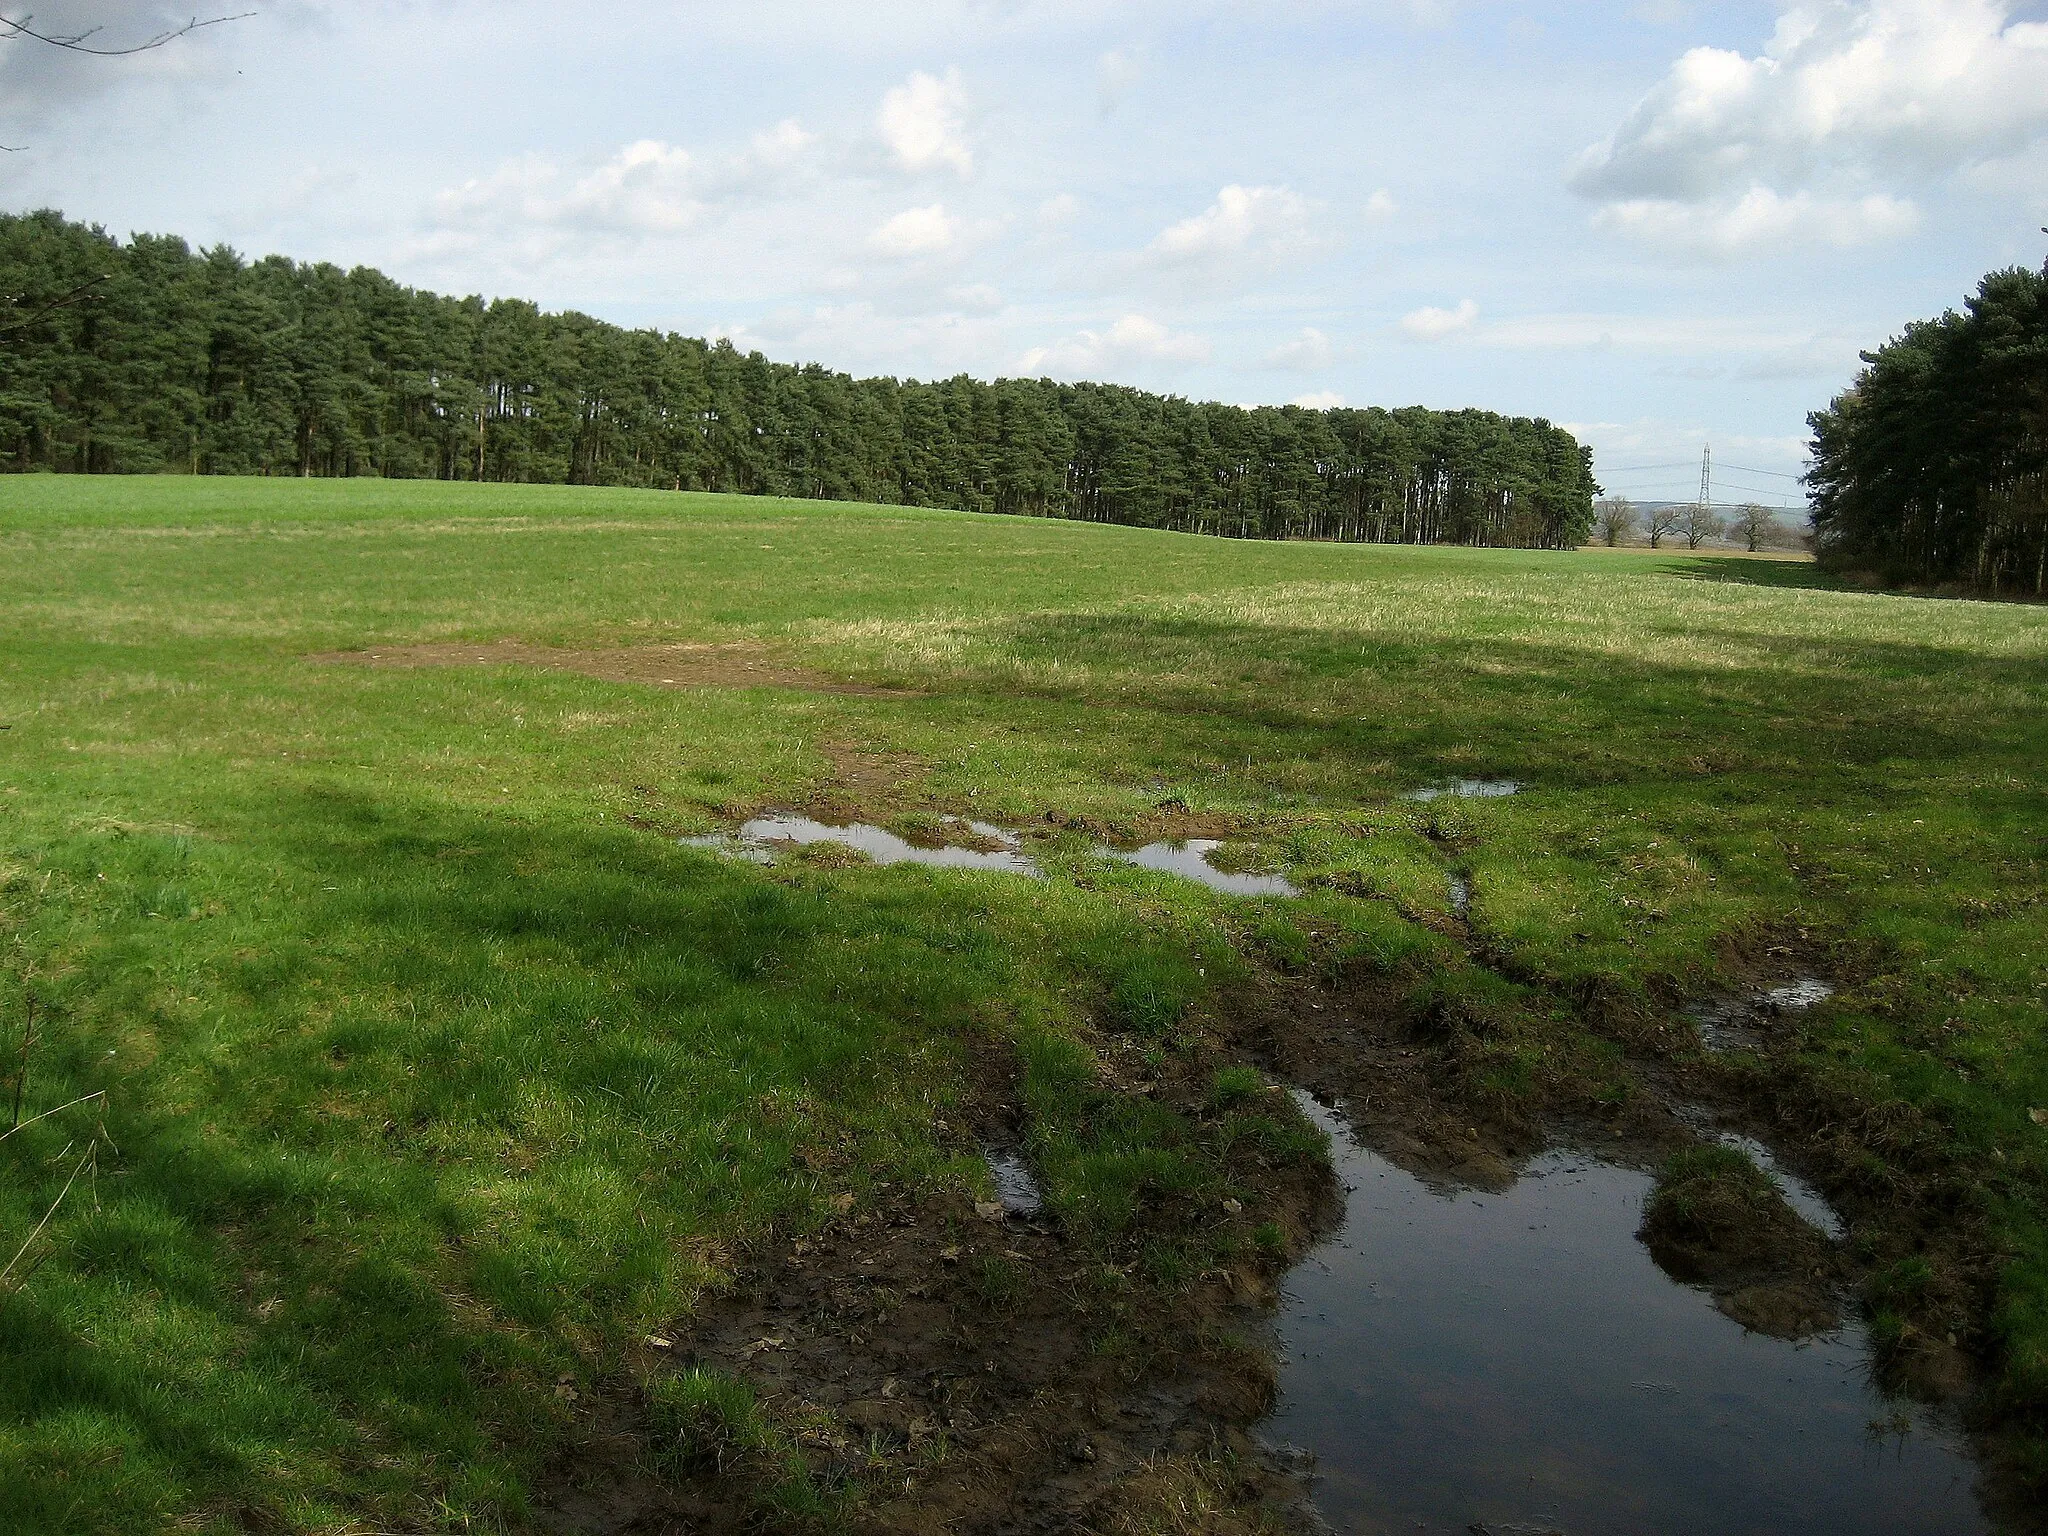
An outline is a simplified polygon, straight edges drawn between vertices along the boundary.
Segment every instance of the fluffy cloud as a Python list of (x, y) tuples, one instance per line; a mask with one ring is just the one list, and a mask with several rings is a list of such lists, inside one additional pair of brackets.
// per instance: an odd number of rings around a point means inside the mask
[(2008, 6), (1996, 0), (1837, 0), (1787, 11), (1763, 52), (1754, 58), (1708, 47), (1689, 51), (1607, 140), (1587, 150), (1572, 178), (1575, 189), (1596, 197), (1699, 200), (1745, 188), (1758, 179), (1796, 184), (1829, 165), (1886, 175), (1904, 167), (1940, 173), (2020, 150), (2048, 132), (2048, 23), (2007, 23)]
[(748, 152), (706, 162), (679, 147), (654, 139), (631, 142), (602, 163), (578, 167), (542, 155), (504, 162), (489, 175), (440, 192), (434, 203), (440, 223), (456, 227), (519, 227), (646, 235), (672, 234), (694, 228), (713, 205), (739, 203), (794, 164), (815, 139), (793, 120), (787, 120), (754, 138)]
[(1291, 405), (1311, 410), (1327, 410), (1343, 408), (1346, 403), (1345, 397), (1336, 391), (1321, 391), (1297, 397), (1289, 402)]
[(926, 207), (909, 209), (886, 221), (871, 234), (868, 244), (884, 254), (899, 257), (914, 257), (938, 254), (954, 247), (959, 235), (959, 221), (947, 213), (941, 203)]
[(1328, 336), (1322, 330), (1306, 326), (1299, 334), (1269, 351), (1264, 360), (1268, 367), (1289, 371), (1314, 372), (1327, 367), (1335, 360), (1335, 350)]
[(1164, 230), (1147, 248), (1148, 255), (1161, 263), (1199, 264), (1250, 253), (1269, 252), (1305, 242), (1309, 213), (1308, 202), (1284, 186), (1225, 186), (1209, 208)]
[(1914, 203), (1879, 193), (1856, 199), (1826, 200), (1803, 192), (1787, 197), (1759, 184), (1737, 199), (1698, 205), (1659, 199), (1639, 199), (1609, 204), (1595, 215), (1596, 227), (1668, 248), (1711, 258), (1724, 259), (1788, 245), (1827, 245), (1847, 247), (1909, 233), (1919, 226), (1920, 214)]
[(1130, 366), (1153, 364), (1194, 364), (1209, 361), (1213, 348), (1205, 337), (1175, 331), (1142, 315), (1131, 314), (1121, 318), (1103, 332), (1085, 330), (1050, 345), (1032, 348), (1020, 360), (1019, 371), (1025, 375), (1046, 374), (1074, 377), (1111, 375)]
[(973, 155), (965, 137), (966, 94), (957, 70), (949, 70), (943, 78), (923, 72), (914, 72), (907, 82), (887, 92), (878, 116), (878, 129), (899, 165), (918, 173), (947, 166), (964, 176), (973, 170)]
[(1405, 315), (1400, 322), (1400, 329), (1413, 340), (1436, 341), (1470, 330), (1478, 318), (1479, 310), (1476, 302), (1468, 298), (1460, 302), (1455, 309), (1424, 307)]
[(1818, 0), (1784, 11), (1770, 41), (1757, 56), (1703, 46), (1685, 53), (1609, 138), (1583, 152), (1570, 178), (1573, 189), (1604, 204), (1600, 222), (1610, 230), (1695, 253), (1726, 256), (1772, 245), (1816, 242), (1845, 243), (1903, 233), (1917, 222), (1906, 199), (1874, 188), (1929, 181), (2024, 150), (2048, 136), (2048, 24), (2012, 22), (2006, 0)]

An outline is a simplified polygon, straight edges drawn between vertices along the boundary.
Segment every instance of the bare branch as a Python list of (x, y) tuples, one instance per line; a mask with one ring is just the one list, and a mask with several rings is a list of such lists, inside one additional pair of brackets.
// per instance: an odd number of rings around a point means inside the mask
[(105, 29), (96, 27), (75, 35), (47, 33), (36, 30), (31, 24), (34, 19), (31, 14), (17, 19), (0, 16), (0, 42), (23, 38), (64, 50), (97, 57), (113, 58), (124, 57), (155, 50), (199, 30), (252, 17), (255, 11), (205, 19), (193, 18), (179, 26), (127, 47), (111, 48), (93, 46), (91, 40)]

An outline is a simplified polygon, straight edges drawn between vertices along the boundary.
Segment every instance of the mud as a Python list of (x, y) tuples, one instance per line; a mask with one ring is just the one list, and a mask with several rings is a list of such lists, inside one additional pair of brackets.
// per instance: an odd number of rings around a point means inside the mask
[[(536, 1505), (537, 1529), (580, 1536), (657, 1536), (809, 1528), (775, 1501), (779, 1464), (741, 1456), (727, 1461), (663, 1444), (639, 1382), (676, 1370), (711, 1369), (743, 1380), (800, 1451), (816, 1484), (834, 1490), (854, 1530), (898, 1533), (1156, 1530), (1154, 1503), (1215, 1500), (1214, 1531), (1297, 1529), (1307, 1518), (1303, 1475), (1247, 1432), (1273, 1406), (1274, 1358), (1264, 1336), (1280, 1272), (1336, 1214), (1337, 1202), (1326, 1167), (1252, 1169), (1262, 1202), (1232, 1219), (1271, 1222), (1290, 1237), (1285, 1251), (1250, 1257), (1168, 1293), (1147, 1286), (1134, 1261), (1142, 1235), (1108, 1253), (1077, 1241), (1048, 1213), (1023, 1152), (1007, 1083), (994, 1079), (960, 1134), (989, 1159), (997, 1200), (885, 1191), (858, 1210), (849, 1195), (830, 1226), (767, 1247), (742, 1268), (733, 1287), (637, 1350), (622, 1380), (605, 1386), (587, 1438), (560, 1460)], [(1211, 1058), (1169, 1069), (1146, 1089), (1198, 1115)]]
[[(1042, 1200), (1007, 1070), (987, 1072), (959, 1149), (988, 1159), (996, 1200), (885, 1191), (816, 1232), (782, 1238), (747, 1258), (733, 1286), (641, 1348), (615, 1383), (598, 1384), (588, 1437), (555, 1469), (536, 1510), (540, 1530), (596, 1536), (812, 1528), (774, 1502), (778, 1463), (665, 1444), (639, 1382), (698, 1367), (744, 1380), (858, 1530), (920, 1532), (1266, 1532), (1318, 1529), (1307, 1460), (1265, 1443), (1263, 1422), (1283, 1390), (1273, 1346), (1274, 1309), (1287, 1268), (1346, 1215), (1326, 1171), (1265, 1168), (1237, 1182), (1260, 1193), (1239, 1221), (1275, 1223), (1282, 1248), (1168, 1292), (1146, 1284), (1134, 1260), (1146, 1233), (1111, 1251), (1081, 1243)], [(1245, 1059), (1345, 1110), (1348, 1136), (1435, 1195), (1515, 1207), (1593, 1176), (1633, 1213), (1655, 1168), (1677, 1151), (1740, 1138), (1752, 1124), (1741, 1091), (1718, 1091), (1715, 1058), (1643, 1063), (1645, 1092), (1604, 1117), (1552, 1104), (1531, 1115), (1490, 1116), (1459, 1097), (1428, 1023), (1404, 1013), (1386, 977), (1305, 981), (1264, 974), (1228, 995), (1195, 1049), (1168, 1057), (1111, 1036), (1100, 1041), (1102, 1080), (1119, 1092), (1159, 1097), (1199, 1121), (1213, 1068)], [(1749, 1339), (1727, 1321), (1684, 1310), (1689, 1285), (1755, 1334), (1801, 1339), (1840, 1323), (1852, 1275), (1839, 1217), (1812, 1190), (1765, 1161), (1786, 1194), (1757, 1221), (1705, 1234), (1645, 1235), (1679, 1285), (1632, 1316), (1642, 1349), (1664, 1348), (1648, 1317), (1697, 1342), (1712, 1327)], [(1911, 1463), (1945, 1513), (1937, 1529), (1970, 1530), (1969, 1462), (1914, 1409), (1887, 1419), (1917, 1437)], [(1824, 1332), (1802, 1370), (1816, 1393), (1850, 1376), (1819, 1420), (1833, 1436), (1863, 1397), (1864, 1335)], [(1780, 1433), (1750, 1438), (1741, 1452), (1793, 1499), (1823, 1488), (1781, 1452), (1804, 1432), (1798, 1404), (1775, 1403)], [(1495, 1472), (1490, 1449), (1527, 1443), (1530, 1425), (1473, 1420), (1448, 1479), (1477, 1489)], [(1665, 1466), (1684, 1470), (1690, 1412), (1727, 1431), (1725, 1410), (1659, 1402), (1656, 1420), (1671, 1422)], [(1643, 1430), (1627, 1378), (1599, 1410), (1623, 1437)], [(1572, 1421), (1567, 1438), (1596, 1460), (1608, 1454), (1599, 1423)], [(1318, 1410), (1289, 1398), (1277, 1423), (1283, 1430)], [(1161, 1210), (1153, 1232), (1212, 1217)], [(1424, 1360), (1409, 1414), (1433, 1401)], [(1617, 1240), (1641, 1257), (1632, 1213)], [(1691, 1345), (1671, 1346), (1672, 1369), (1682, 1375)], [(1339, 1415), (1336, 1448), (1360, 1444)]]
[(607, 680), (681, 689), (770, 687), (869, 698), (910, 698), (920, 696), (908, 691), (870, 686), (781, 662), (770, 648), (753, 642), (663, 644), (594, 649), (556, 648), (505, 640), (487, 644), (429, 644), (313, 654), (304, 659), (315, 663), (404, 669), (473, 666), (522, 666)]

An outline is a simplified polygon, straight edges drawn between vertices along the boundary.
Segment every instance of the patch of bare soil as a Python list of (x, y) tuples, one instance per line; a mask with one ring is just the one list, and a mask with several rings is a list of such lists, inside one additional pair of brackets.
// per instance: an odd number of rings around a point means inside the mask
[[(1305, 1526), (1306, 1488), (1298, 1473), (1247, 1433), (1274, 1402), (1276, 1365), (1263, 1335), (1280, 1272), (1339, 1212), (1327, 1167), (1261, 1168), (1262, 1204), (1231, 1219), (1271, 1222), (1287, 1235), (1286, 1252), (1258, 1253), (1167, 1292), (1150, 1285), (1135, 1262), (1138, 1247), (1091, 1251), (1049, 1216), (1026, 1217), (958, 1196), (891, 1196), (758, 1256), (733, 1288), (637, 1354), (634, 1378), (703, 1367), (740, 1379), (799, 1448), (812, 1482), (846, 1497), (855, 1529), (879, 1532), (1272, 1532)], [(807, 1528), (775, 1494), (786, 1465), (662, 1443), (643, 1390), (625, 1382), (606, 1390), (586, 1440), (559, 1464), (536, 1505), (538, 1529), (581, 1536), (650, 1536)], [(1145, 1087), (1195, 1108), (1207, 1069), (1190, 1062)], [(999, 1087), (981, 1107), (976, 1144), (1000, 1144), (1016, 1134)]]
[(869, 698), (911, 698), (917, 694), (852, 682), (778, 660), (771, 649), (756, 642), (687, 643), (584, 649), (548, 647), (507, 640), (486, 644), (428, 644), (312, 654), (304, 659), (317, 663), (392, 668), (483, 666), (526, 666), (608, 680), (677, 688), (735, 688), (772, 687)]
[(831, 766), (831, 779), (812, 793), (803, 808), (820, 820), (837, 825), (888, 818), (874, 808), (903, 805), (912, 798), (929, 769), (915, 754), (889, 751), (840, 740), (819, 742), (819, 749)]

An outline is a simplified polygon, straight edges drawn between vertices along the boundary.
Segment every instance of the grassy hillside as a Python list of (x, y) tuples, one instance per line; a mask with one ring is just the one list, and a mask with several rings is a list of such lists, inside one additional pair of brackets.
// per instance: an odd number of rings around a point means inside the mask
[[(2022, 1427), (2048, 1413), (2048, 869), (2048, 611), (1829, 591), (1810, 567), (1722, 558), (1238, 543), (1061, 522), (661, 493), (389, 483), (5, 478), (0, 511), (0, 1119), (26, 1062), (20, 1130), (0, 1146), (0, 1530), (477, 1529), (520, 1520), (536, 1473), (589, 1405), (588, 1382), (641, 1372), (637, 1340), (679, 1326), (766, 1234), (805, 1231), (887, 1189), (982, 1190), (982, 1166), (951, 1125), (989, 1041), (1019, 1054), (1031, 1142), (1063, 1222), (1107, 1253), (1162, 1200), (1247, 1193), (1208, 1129), (1122, 1092), (1098, 1058), (1118, 1033), (1163, 1050), (1255, 968), (1383, 974), (1411, 1008), (1453, 1022), (1441, 1060), (1479, 1114), (1529, 1124), (1551, 1105), (1624, 1106), (1645, 1063), (1682, 1054), (1680, 1000), (1796, 956), (1845, 984), (1782, 1054), (1737, 1080), (1858, 1211), (1881, 1324), (1893, 1341), (1951, 1333), (1990, 1363), (1989, 1409)], [(675, 842), (759, 808), (813, 802), (905, 827), (947, 812), (1044, 832), (1045, 881), (813, 857), (762, 870)], [(515, 664), (383, 667), (313, 659), (344, 650), (506, 640), (585, 651), (683, 641), (729, 643), (722, 656), (873, 688), (667, 687)], [(1301, 903), (1239, 902), (1088, 856), (1089, 833), (1132, 836), (1213, 822), (1310, 890)], [(1524, 780), (1514, 799), (1416, 804), (1401, 792), (1462, 774)], [(1472, 880), (1471, 931), (1449, 909), (1452, 869)]]

